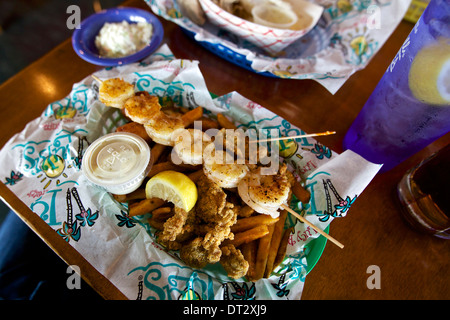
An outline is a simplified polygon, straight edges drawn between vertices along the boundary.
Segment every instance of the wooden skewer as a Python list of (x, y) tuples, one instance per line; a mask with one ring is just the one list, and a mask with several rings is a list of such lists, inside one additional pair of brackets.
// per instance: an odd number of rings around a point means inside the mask
[(344, 249), (344, 245), (332, 237), (316, 226), (314, 225), (306, 219), (293, 210), (287, 206), (283, 204), (282, 207), (284, 209), (291, 213), (293, 215), (301, 221), (309, 226), (329, 240), (342, 249), (343, 247)]
[(299, 135), (293, 136), (279, 137), (275, 137), (267, 139), (264, 139), (252, 140), (249, 142), (265, 142), (279, 140), (287, 140), (292, 139), (309, 137), (320, 136), (331, 135), (336, 133), (336, 131), (325, 131), (327, 132), (316, 133)]
[(96, 76), (95, 75), (91, 75), (91, 77), (98, 81), (100, 83), (104, 82)]

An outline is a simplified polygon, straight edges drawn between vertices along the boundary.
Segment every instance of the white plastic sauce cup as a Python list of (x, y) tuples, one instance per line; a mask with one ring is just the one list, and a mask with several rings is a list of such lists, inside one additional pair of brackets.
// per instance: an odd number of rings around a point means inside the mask
[(82, 171), (85, 177), (91, 182), (114, 194), (127, 194), (137, 189), (141, 184), (152, 166), (151, 159), (151, 150), (145, 140), (135, 134), (120, 132), (108, 134), (96, 140), (89, 146), (84, 155), (82, 161)]
[(275, 5), (271, 4), (261, 4), (253, 7), (252, 11), (253, 19), (255, 23), (269, 27), (281, 29), (287, 29), (294, 25), (298, 21), (298, 17), (295, 12), (290, 9), (286, 8), (281, 8)]

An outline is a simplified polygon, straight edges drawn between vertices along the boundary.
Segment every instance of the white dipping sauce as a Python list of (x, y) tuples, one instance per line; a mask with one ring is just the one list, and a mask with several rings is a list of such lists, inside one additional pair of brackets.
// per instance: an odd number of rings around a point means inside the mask
[(134, 134), (122, 132), (114, 132), (101, 137), (96, 140), (88, 147), (83, 156), (82, 167), (82, 172), (89, 181), (97, 185), (102, 187), (107, 191), (116, 194), (127, 194), (137, 189), (142, 183), (152, 165), (150, 148), (145, 140)]
[(139, 51), (149, 44), (153, 31), (152, 25), (145, 22), (131, 23), (130, 25), (126, 20), (118, 23), (105, 23), (96, 37), (95, 44), (101, 56), (111, 58), (117, 58), (127, 56)]

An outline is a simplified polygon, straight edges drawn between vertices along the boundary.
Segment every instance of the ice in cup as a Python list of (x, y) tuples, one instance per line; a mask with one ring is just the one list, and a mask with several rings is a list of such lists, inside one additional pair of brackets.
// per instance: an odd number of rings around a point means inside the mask
[(344, 148), (353, 150), (371, 162), (382, 164), (381, 172), (388, 171), (437, 139), (450, 131), (450, 2), (446, 0), (432, 0), (400, 49), (361, 111), (349, 129), (344, 139)]
[(140, 186), (151, 167), (151, 152), (150, 148), (144, 139), (134, 134), (130, 133), (121, 132), (108, 134), (94, 141), (88, 148), (83, 156), (82, 167), (82, 171), (85, 177), (92, 183), (104, 188), (107, 191), (118, 195), (130, 193), (135, 190)]

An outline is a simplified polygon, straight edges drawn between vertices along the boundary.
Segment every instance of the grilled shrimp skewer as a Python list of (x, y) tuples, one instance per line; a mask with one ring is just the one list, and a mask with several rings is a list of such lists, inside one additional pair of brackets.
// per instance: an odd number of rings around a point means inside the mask
[[(203, 164), (203, 152), (210, 143), (211, 139), (209, 135), (201, 130), (188, 128), (190, 129), (178, 130), (172, 136), (174, 142), (174, 146), (172, 156), (173, 157), (177, 157), (180, 161), (187, 164), (198, 165)], [(172, 162), (174, 159), (172, 158)]]
[(168, 115), (161, 111), (150, 120), (144, 124), (144, 129), (145, 127), (147, 133), (153, 141), (160, 144), (170, 146), (174, 146), (174, 142), (172, 137), (176, 131), (184, 129), (184, 125), (182, 120), (180, 116), (176, 116)]
[(123, 106), (124, 111), (125, 115), (129, 117), (133, 121), (141, 124), (145, 124), (152, 120), (155, 116), (161, 113), (161, 105), (159, 104), (159, 100), (157, 96), (152, 96), (147, 92), (138, 92), (133, 96), (126, 100)]
[(159, 103), (159, 97), (150, 95), (148, 92), (138, 92), (136, 95), (130, 98), (125, 102), (124, 107), (125, 114), (133, 121), (144, 125), (146, 131), (150, 138), (157, 143), (170, 146), (174, 145), (172, 137), (173, 133), (184, 128), (184, 124), (182, 120), (181, 116), (169, 115), (163, 112)]
[(204, 158), (203, 171), (208, 178), (217, 183), (220, 187), (227, 188), (232, 188), (237, 187), (239, 182), (246, 176), (249, 170), (247, 164), (239, 164), (234, 160), (234, 156), (223, 150), (215, 150), (215, 146), (214, 143), (210, 143), (206, 148), (204, 152)]
[(135, 93), (133, 85), (119, 78), (113, 78), (101, 82), (99, 92), (99, 100), (109, 106), (119, 108), (124, 110), (125, 115), (133, 121), (144, 125), (148, 135), (156, 142), (165, 145), (173, 146), (172, 133), (177, 129), (183, 129), (184, 127), (181, 119), (167, 115), (161, 111), (161, 106), (158, 97), (150, 95), (148, 92), (139, 92)]
[(133, 85), (121, 79), (117, 78), (112, 78), (104, 81), (100, 81), (99, 92), (99, 98), (101, 102), (108, 106), (117, 108), (122, 109), (124, 105), (125, 101), (134, 96), (135, 92)]
[(257, 168), (248, 173), (238, 184), (238, 192), (242, 200), (249, 206), (259, 213), (270, 215), (275, 218), (279, 215), (278, 209), (287, 204), (291, 188), (291, 184), (286, 174), (286, 167), (284, 164), (276, 175), (262, 175), (260, 171), (262, 168)]
[(221, 139), (217, 145), (216, 140), (212, 141), (211, 137), (203, 131), (196, 129), (185, 129), (176, 132), (173, 136), (174, 144), (173, 152), (172, 156), (176, 159), (185, 163), (194, 165), (203, 164), (203, 171), (207, 177), (218, 184), (218, 186), (225, 188), (232, 188), (237, 187), (238, 182), (246, 175), (249, 170), (246, 164), (240, 164), (235, 161), (234, 155), (226, 150), (219, 149), (223, 147)]
[(142, 91), (135, 93), (133, 85), (125, 81), (118, 78), (113, 78), (108, 80), (102, 81), (97, 78), (100, 83), (99, 96), (100, 101), (109, 106), (123, 109), (126, 116), (130, 118), (134, 122), (142, 124), (150, 138), (157, 143), (169, 146), (174, 146), (173, 134), (179, 130), (184, 129), (186, 124), (181, 116), (170, 115), (163, 112), (157, 96), (151, 96), (148, 92)]

